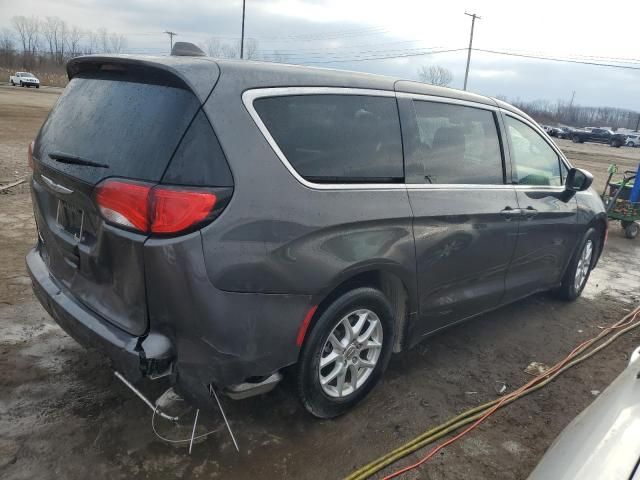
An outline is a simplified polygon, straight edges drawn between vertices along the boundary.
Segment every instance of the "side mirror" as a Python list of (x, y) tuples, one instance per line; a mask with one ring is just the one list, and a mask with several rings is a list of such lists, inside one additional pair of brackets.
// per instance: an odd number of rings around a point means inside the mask
[(576, 192), (587, 190), (591, 186), (593, 181), (593, 177), (588, 171), (581, 169), (575, 168), (571, 168), (568, 173), (566, 179), (565, 184), (565, 188), (567, 191)]

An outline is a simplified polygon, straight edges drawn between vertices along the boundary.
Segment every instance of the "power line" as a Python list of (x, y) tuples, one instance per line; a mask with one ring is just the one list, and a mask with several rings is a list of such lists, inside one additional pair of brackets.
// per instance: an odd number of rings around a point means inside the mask
[(414, 53), (403, 54), (399, 55), (379, 56), (373, 56), (361, 58), (342, 59), (321, 61), (309, 61), (304, 63), (317, 64), (337, 63), (352, 62), (372, 60), (379, 60), (412, 57), (454, 52), (464, 51), (467, 48), (456, 48), (458, 49), (436, 50), (426, 51)]
[(529, 54), (517, 53), (476, 48), (475, 50), (481, 52), (493, 54), (518, 57), (543, 60), (567, 63), (579, 64), (595, 66), (633, 70), (640, 70), (640, 66), (636, 67), (628, 65), (622, 65), (610, 63), (605, 63), (575, 60), (563, 58), (559, 58), (548, 56), (542, 56)]

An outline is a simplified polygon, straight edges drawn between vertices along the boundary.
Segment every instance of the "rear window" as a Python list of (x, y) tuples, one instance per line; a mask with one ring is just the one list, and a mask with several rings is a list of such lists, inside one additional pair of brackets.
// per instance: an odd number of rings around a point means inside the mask
[(302, 177), (310, 181), (321, 183), (352, 183), (356, 182), (377, 183), (403, 182), (404, 175), (400, 128), (395, 98), (355, 95), (311, 95), (304, 95), (261, 98), (254, 101), (254, 107), (287, 160)]
[[(76, 77), (70, 82), (43, 126), (36, 144), (36, 155), (39, 160), (52, 167), (92, 184), (106, 177), (119, 176), (142, 180), (159, 181), (180, 139), (199, 108), (199, 102), (190, 91), (172, 86), (99, 78), (86, 78)], [(58, 162), (48, 157), (53, 153), (72, 155), (102, 165), (107, 168), (92, 167)]]

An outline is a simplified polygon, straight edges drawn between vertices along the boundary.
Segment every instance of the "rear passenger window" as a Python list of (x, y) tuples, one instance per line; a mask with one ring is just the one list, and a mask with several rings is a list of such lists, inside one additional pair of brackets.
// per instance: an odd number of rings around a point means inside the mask
[(532, 128), (526, 124), (510, 116), (506, 116), (505, 121), (510, 140), (511, 150), (515, 179), (518, 184), (523, 185), (558, 186), (562, 185), (562, 176), (560, 168), (560, 160), (558, 155), (546, 141)]
[(399, 119), (395, 98), (355, 95), (311, 95), (282, 96), (255, 99), (254, 106), (268, 130), (287, 160), (300, 176), (310, 181), (321, 183), (383, 183), (404, 182), (404, 173)]
[(493, 112), (477, 108), (434, 102), (414, 101), (418, 132), (418, 138), (415, 146), (418, 157), (423, 162), (425, 182), (437, 184), (504, 184), (502, 156), (495, 118)]

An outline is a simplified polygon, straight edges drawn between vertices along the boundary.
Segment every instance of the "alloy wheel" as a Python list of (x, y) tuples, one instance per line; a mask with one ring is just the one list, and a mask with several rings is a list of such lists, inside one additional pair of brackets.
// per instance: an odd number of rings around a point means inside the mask
[(575, 281), (574, 285), (577, 292), (582, 288), (590, 270), (593, 252), (593, 242), (590, 238), (585, 244), (581, 253), (576, 270), (575, 277)]
[(382, 350), (383, 334), (382, 324), (379, 317), (373, 311), (366, 309), (360, 309), (352, 312), (343, 317), (335, 326), (329, 335), (321, 352), (318, 372), (321, 388), (326, 395), (335, 398), (342, 398), (352, 394), (364, 385), (377, 365)]

